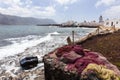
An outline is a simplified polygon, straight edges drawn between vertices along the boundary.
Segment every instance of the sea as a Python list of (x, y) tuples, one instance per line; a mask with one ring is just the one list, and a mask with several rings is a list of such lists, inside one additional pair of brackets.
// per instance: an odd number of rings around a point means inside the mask
[(28, 25), (0, 25), (0, 59), (3, 59), (5, 57), (11, 56), (22, 53), (27, 49), (29, 49), (35, 46), (42, 45), (42, 43), (46, 44), (46, 45), (50, 45), (46, 47), (44, 44), (41, 48), (38, 48), (42, 50), (44, 48), (46, 51), (47, 49), (47, 48), (56, 46), (60, 47), (56, 44), (63, 45), (67, 44), (66, 38), (69, 36), (71, 39), (72, 37), (72, 31), (74, 31), (75, 32), (74, 37), (75, 35), (75, 40), (79, 40), (81, 38), (85, 36), (91, 32), (92, 32), (96, 29), (94, 28), (88, 28), (80, 27), (82, 28), (78, 27), (75, 28), (71, 27), (63, 28), (56, 26), (44, 26)]

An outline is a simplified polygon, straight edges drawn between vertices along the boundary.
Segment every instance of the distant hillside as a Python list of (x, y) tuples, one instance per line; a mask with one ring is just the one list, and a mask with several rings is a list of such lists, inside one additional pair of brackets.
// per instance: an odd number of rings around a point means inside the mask
[(44, 24), (53, 24), (56, 22), (54, 20), (50, 19), (40, 19), (29, 17), (21, 17), (8, 15), (0, 14), (0, 24), (5, 25), (31, 25)]

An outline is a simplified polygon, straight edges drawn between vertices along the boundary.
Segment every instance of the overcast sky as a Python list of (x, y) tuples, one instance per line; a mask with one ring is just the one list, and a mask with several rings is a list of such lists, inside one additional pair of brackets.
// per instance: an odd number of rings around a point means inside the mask
[(43, 18), (49, 18), (53, 19), (57, 22), (63, 22), (69, 20), (81, 21), (88, 20), (86, 21), (98, 20), (98, 17), (101, 15), (103, 15), (104, 19), (109, 18), (120, 18), (120, 0), (0, 0), (0, 13), (12, 15), (15, 15), (24, 17), (28, 17)]

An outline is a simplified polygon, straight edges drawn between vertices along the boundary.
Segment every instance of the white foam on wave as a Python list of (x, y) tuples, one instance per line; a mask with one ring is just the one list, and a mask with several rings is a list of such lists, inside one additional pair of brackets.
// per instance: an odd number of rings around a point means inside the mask
[(61, 33), (55, 32), (51, 33), (48, 34), (52, 35), (59, 35)]
[[(15, 38), (5, 39), (7, 40), (13, 43), (13, 44), (6, 46), (0, 48), (0, 56), (1, 54), (0, 59), (1, 59), (5, 57), (14, 55), (20, 53), (24, 52), (25, 50), (26, 49), (37, 45), (43, 42), (52, 40), (53, 39), (51, 35), (51, 34), (50, 32), (47, 36), (43, 37), (37, 36), (39, 37), (35, 36), (28, 36), (19, 38)], [(32, 38), (32, 40), (28, 40), (31, 38)]]
[(14, 43), (20, 43), (25, 42), (30, 40), (37, 39), (41, 38), (41, 36), (33, 35), (29, 35), (25, 37), (12, 38), (6, 39), (4, 40)]

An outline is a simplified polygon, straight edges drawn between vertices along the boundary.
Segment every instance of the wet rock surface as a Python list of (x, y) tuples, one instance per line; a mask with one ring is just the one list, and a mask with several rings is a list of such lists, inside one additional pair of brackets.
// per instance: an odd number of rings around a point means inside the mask
[(40, 63), (35, 67), (31, 69), (27, 70), (22, 70), (22, 67), (21, 69), (19, 61), (25, 57), (33, 56), (37, 56), (39, 60), (39, 62), (42, 62), (42, 59), (43, 55), (44, 55), (58, 47), (62, 46), (63, 45), (62, 42), (56, 41), (55, 43), (54, 40), (50, 40), (52, 41), (48, 41), (41, 43), (38, 45), (27, 49), (22, 53), (17, 54), (12, 56), (6, 57), (0, 60), (0, 80), (42, 80), (46, 79), (44, 77), (44, 64), (42, 63)]
[(21, 53), (21, 54), (13, 56), (8, 57), (4, 58), (6, 59), (0, 60), (0, 65), (1, 63), (0, 68), (0, 80), (37, 80), (38, 76), (40, 80), (44, 80), (44, 71), (43, 64), (38, 64), (37, 67), (27, 70), (23, 70), (20, 66), (20, 62), (19, 64), (20, 59), (24, 56), (31, 56), (29, 54), (23, 55), (23, 53)]

